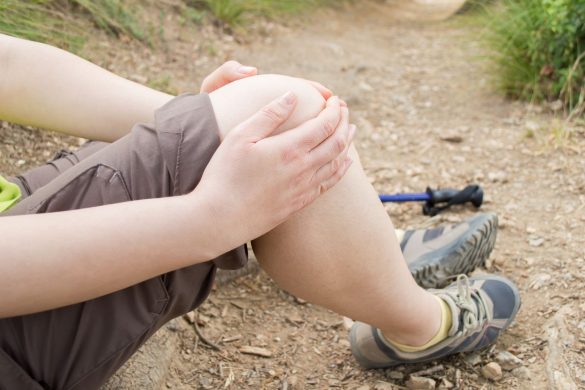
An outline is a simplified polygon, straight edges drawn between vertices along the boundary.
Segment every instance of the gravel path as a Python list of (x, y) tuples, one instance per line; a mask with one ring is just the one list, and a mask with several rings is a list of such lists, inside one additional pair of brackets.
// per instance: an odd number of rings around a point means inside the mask
[[(489, 89), (489, 71), (484, 62), (485, 56), (476, 39), (481, 32), (460, 16), (443, 23), (406, 23), (397, 21), (392, 2), (363, 2), (353, 7), (322, 11), (305, 21), (285, 24), (258, 23), (250, 33), (234, 38), (220, 34), (210, 26), (165, 28), (165, 43), (152, 50), (131, 42), (121, 43), (104, 37), (88, 46), (89, 58), (123, 75), (145, 83), (163, 82), (164, 86), (175, 91), (192, 90), (202, 76), (229, 57), (258, 66), (263, 72), (292, 74), (321, 81), (347, 100), (359, 129), (356, 144), (374, 187), (380, 192), (419, 191), (431, 187), (462, 187), (469, 183), (480, 183), (486, 191), (485, 210), (497, 212), (501, 222), (499, 238), (486, 271), (504, 274), (518, 283), (524, 302), (516, 322), (494, 347), (476, 355), (458, 356), (429, 364), (374, 371), (361, 371), (349, 353), (343, 321), (338, 315), (289, 296), (260, 272), (218, 288), (198, 312), (198, 324), (203, 335), (221, 348), (208, 349), (185, 318), (173, 324), (175, 354), (170, 364), (155, 382), (158, 386), (180, 389), (250, 388), (283, 389), (386, 389), (414, 386), (409, 375), (422, 376), (422, 385), (446, 388), (565, 389), (585, 387), (585, 270), (585, 185), (585, 129), (564, 124), (545, 108), (507, 101)], [(7, 173), (14, 173), (42, 161), (62, 145), (76, 144), (78, 140), (0, 124), (0, 168)], [(391, 205), (386, 208), (398, 227), (419, 226), (429, 221), (415, 205)], [(473, 213), (472, 209), (455, 209), (432, 222), (440, 223), (457, 221)], [(504, 371), (500, 379), (488, 379), (492, 368), (495, 361)], [(164, 26), (171, 26), (178, 17), (169, 11)], [(242, 347), (259, 347), (250, 354)], [(519, 362), (502, 353), (508, 352), (519, 358)]]

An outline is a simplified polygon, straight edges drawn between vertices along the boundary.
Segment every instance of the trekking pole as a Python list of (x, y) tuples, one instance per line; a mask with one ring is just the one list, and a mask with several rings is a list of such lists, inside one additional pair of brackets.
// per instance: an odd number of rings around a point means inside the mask
[(470, 185), (462, 190), (450, 189), (441, 189), (433, 190), (427, 186), (426, 192), (418, 193), (386, 194), (380, 194), (379, 197), (382, 202), (411, 202), (424, 201), (423, 210), (423, 214), (433, 216), (448, 208), (453, 205), (464, 204), (470, 201), (476, 208), (480, 207), (483, 201), (483, 189), (478, 185)]

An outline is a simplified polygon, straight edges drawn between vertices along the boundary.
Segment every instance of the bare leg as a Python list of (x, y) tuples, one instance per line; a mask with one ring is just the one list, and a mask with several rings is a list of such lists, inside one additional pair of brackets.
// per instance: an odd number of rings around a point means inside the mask
[[(441, 309), (435, 297), (418, 286), (410, 274), (399, 247), (392, 224), (362, 168), (353, 145), (349, 153), (355, 162), (342, 181), (312, 204), (269, 233), (253, 241), (253, 248), (261, 265), (283, 288), (304, 299), (379, 328), (394, 341), (415, 346), (424, 344), (435, 335), (439, 328), (441, 319)], [(271, 75), (250, 78), (229, 85), (211, 94), (212, 101), (222, 133), (226, 132), (272, 99), (290, 90), (297, 94), (300, 103), (295, 114), (284, 127), (289, 128), (302, 121), (313, 117), (321, 108), (323, 100), (310, 85), (300, 80)]]

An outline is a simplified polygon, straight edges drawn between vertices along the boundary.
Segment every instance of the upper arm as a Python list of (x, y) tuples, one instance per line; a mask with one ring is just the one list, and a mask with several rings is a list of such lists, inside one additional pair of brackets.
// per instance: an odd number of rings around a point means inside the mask
[(16, 77), (13, 73), (15, 59), (17, 50), (18, 39), (10, 37), (0, 33), (0, 107), (2, 102), (9, 98), (9, 84)]

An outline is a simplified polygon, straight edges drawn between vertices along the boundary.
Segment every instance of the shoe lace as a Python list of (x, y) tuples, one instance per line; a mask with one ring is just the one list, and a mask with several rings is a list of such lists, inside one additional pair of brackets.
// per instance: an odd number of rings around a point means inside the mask
[(461, 311), (461, 316), (463, 329), (462, 330), (464, 334), (474, 331), (487, 317), (487, 309), (484, 301), (477, 290), (473, 289), (470, 284), (468, 277), (465, 275), (459, 275), (457, 278), (457, 295), (454, 300), (456, 305)]

